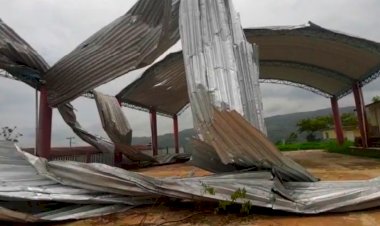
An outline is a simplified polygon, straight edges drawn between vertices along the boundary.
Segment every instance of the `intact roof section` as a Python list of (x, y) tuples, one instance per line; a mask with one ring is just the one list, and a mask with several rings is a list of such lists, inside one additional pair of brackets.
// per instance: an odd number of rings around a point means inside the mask
[[(277, 83), (282, 81), (286, 84), (296, 85), (327, 97), (335, 96), (339, 98), (351, 92), (353, 83), (358, 82), (365, 84), (380, 76), (380, 43), (329, 30), (309, 22), (307, 25), (297, 26), (273, 27), (244, 29), (248, 41), (259, 45), (260, 65), (260, 80), (266, 82), (273, 80)], [(141, 77), (121, 91), (118, 95), (121, 101), (143, 108), (155, 108), (158, 112), (168, 115), (175, 115), (188, 104), (187, 88), (182, 53), (177, 52), (171, 54), (145, 71)]]

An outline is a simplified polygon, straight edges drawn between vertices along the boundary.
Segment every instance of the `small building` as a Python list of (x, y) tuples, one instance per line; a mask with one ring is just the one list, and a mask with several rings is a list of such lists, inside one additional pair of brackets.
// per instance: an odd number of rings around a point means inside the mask
[[(343, 127), (343, 134), (345, 139), (351, 141), (355, 142), (355, 137), (360, 137), (360, 130), (355, 126), (345, 126), (347, 127)], [(335, 128), (330, 128), (322, 131), (322, 135), (324, 140), (333, 139), (337, 139)]]
[(380, 101), (376, 102), (374, 102), (370, 104), (366, 105), (365, 110), (366, 108), (366, 114), (368, 126), (368, 130), (369, 138), (380, 138)]

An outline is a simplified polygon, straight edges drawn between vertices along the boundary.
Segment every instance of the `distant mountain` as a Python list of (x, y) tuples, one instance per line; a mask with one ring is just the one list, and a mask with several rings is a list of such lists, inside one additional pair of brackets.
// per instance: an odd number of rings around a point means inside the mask
[[(304, 112), (300, 112), (288, 114), (273, 116), (264, 119), (267, 127), (268, 132), (268, 136), (272, 142), (280, 141), (287, 138), (291, 132), (297, 132), (297, 122), (303, 119), (310, 118), (332, 114), (331, 109), (327, 108), (314, 111)], [(170, 147), (174, 147), (173, 133), (158, 136), (158, 143), (161, 148)], [(188, 138), (190, 138), (196, 135), (195, 131), (192, 129), (187, 129), (180, 132), (179, 136), (181, 146), (186, 144)], [(151, 142), (151, 137), (134, 137), (132, 141), (133, 144), (147, 144)], [(340, 108), (340, 113), (347, 113), (352, 112), (356, 108), (352, 106), (348, 107)], [(305, 135), (299, 135), (299, 140), (304, 140)]]
[[(297, 132), (297, 122), (303, 119), (316, 117), (318, 116), (331, 115), (332, 113), (331, 108), (325, 108), (327, 109), (322, 109), (314, 111), (305, 112), (301, 112), (274, 116), (265, 118), (265, 122), (267, 127), (268, 132), (268, 136), (272, 142), (276, 142), (288, 138), (289, 134), (293, 132)], [(351, 113), (356, 107), (351, 106), (347, 107), (340, 108), (340, 113)], [(299, 139), (303, 140), (305, 139), (305, 135), (299, 135)]]

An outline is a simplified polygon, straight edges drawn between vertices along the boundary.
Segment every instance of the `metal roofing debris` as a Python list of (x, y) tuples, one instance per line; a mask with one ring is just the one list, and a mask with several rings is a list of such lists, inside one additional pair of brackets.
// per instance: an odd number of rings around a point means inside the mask
[(84, 141), (95, 147), (98, 151), (104, 152), (113, 153), (115, 148), (114, 144), (108, 140), (99, 136), (96, 136), (90, 133), (82, 127), (78, 121), (77, 121), (73, 106), (71, 104), (67, 103), (59, 106), (58, 109), (63, 119), (66, 123), (69, 127), (70, 126), (74, 133), (80, 138)]
[(254, 167), (260, 169), (273, 170), (278, 177), (285, 181), (314, 181), (318, 180), (301, 166), (281, 154), (275, 146), (264, 136), (265, 128), (262, 115), (262, 105), (258, 79), (257, 58), (251, 45), (246, 41), (237, 15), (230, 0), (215, 1), (211, 0), (182, 0), (180, 8), (180, 29), (190, 102), (193, 115), (194, 125), (201, 139), (205, 144), (198, 143), (197, 148), (208, 145), (205, 150), (210, 152), (215, 151), (219, 156), (221, 163), (226, 165), (231, 164), (244, 168), (250, 168)]
[[(341, 97), (350, 92), (354, 80), (365, 84), (380, 76), (380, 43), (351, 36), (323, 28), (310, 22), (306, 25), (298, 26), (253, 28), (243, 29), (248, 42), (254, 43), (258, 46), (260, 55), (260, 82), (292, 85), (303, 88), (327, 97), (336, 96)], [(174, 87), (184, 87), (180, 82), (184, 80), (185, 72), (183, 58), (181, 51), (167, 55), (165, 59), (156, 63), (144, 72), (141, 78), (129, 85), (118, 95), (128, 104), (144, 107), (153, 102), (156, 91), (151, 81), (156, 84), (165, 80), (167, 84), (175, 84)], [(182, 95), (183, 91), (179, 92), (175, 89), (161, 89), (160, 95), (171, 97), (169, 103), (162, 100), (152, 105), (164, 113), (177, 114), (180, 110), (174, 111), (174, 109), (182, 109), (189, 101), (188, 96)], [(360, 65), (360, 70), (353, 66)]]
[(120, 144), (131, 145), (132, 137), (132, 130), (130, 125), (128, 121), (122, 111), (119, 103), (117, 99), (113, 96), (106, 95), (101, 93), (97, 91), (93, 91), (95, 97), (95, 101), (98, 109), (103, 128), (114, 143)]
[(55, 106), (74, 99), (83, 93), (124, 74), (128, 72), (148, 65), (154, 61), (155, 59), (179, 40), (178, 23), (178, 14), (179, 0), (163, 0), (161, 1), (139, 0), (128, 12), (100, 30), (85, 41), (70, 53), (56, 63), (43, 77), (47, 82), (49, 104)]
[(39, 87), (41, 74), (48, 69), (48, 65), (40, 55), (27, 43), (19, 36), (8, 26), (0, 19), (0, 69), (3, 69), (18, 79), (34, 87)]
[(216, 107), (224, 109), (233, 109), (243, 115), (245, 119), (265, 133), (266, 130), (262, 113), (262, 102), (258, 78), (258, 57), (252, 45), (246, 41), (243, 31), (240, 24), (240, 20), (238, 15), (233, 8), (231, 1), (212, 1), (208, 0), (202, 1), (182, 0), (180, 7), (180, 32), (182, 44), (188, 91), (195, 124), (194, 126), (197, 127), (198, 116), (203, 113), (199, 110), (197, 101), (192, 99), (200, 91), (199, 86), (203, 86), (210, 95), (212, 104)]
[[(44, 171), (46, 166), (45, 160), (35, 157), (16, 148), (13, 143), (0, 141), (0, 166), (1, 170), (0, 175), (1, 184), (0, 189), (0, 219), (8, 221), (30, 222), (52, 220), (78, 219), (93, 216), (98, 216), (109, 213), (128, 210), (132, 205), (147, 203), (133, 200), (126, 197), (115, 194), (106, 194), (99, 192), (63, 185), (58, 181), (50, 179)], [(39, 169), (34, 167), (38, 165)]]
[[(371, 180), (351, 181), (305, 182), (283, 182), (269, 171), (224, 173), (201, 177), (175, 178), (155, 178), (103, 164), (90, 164), (66, 161), (52, 161), (48, 162), (44, 159), (33, 156), (18, 149), (9, 142), (0, 142), (0, 165), (1, 171), (0, 204), (0, 219), (7, 221), (27, 222), (52, 221), (93, 217), (127, 210), (138, 205), (153, 204), (158, 197), (168, 197), (183, 200), (206, 201), (210, 202), (231, 201), (231, 195), (240, 189), (245, 191), (245, 195), (235, 200), (236, 203), (248, 203), (254, 207), (262, 207), (297, 213), (312, 214), (327, 212), (350, 211), (380, 206), (380, 177)], [(213, 192), (209, 192), (208, 188), (212, 188)], [(92, 178), (84, 181), (83, 178)]]
[(113, 96), (105, 95), (97, 91), (93, 91), (95, 99), (103, 127), (107, 134), (114, 143), (117, 150), (122, 152), (129, 160), (136, 161), (142, 161), (157, 162), (153, 157), (143, 153), (142, 152), (131, 147), (132, 137), (132, 130), (130, 126), (128, 121), (124, 115), (122, 111), (119, 103), (117, 99)]
[(107, 139), (94, 135), (85, 130), (76, 120), (76, 116), (73, 109), (72, 105), (68, 104), (59, 105), (58, 109), (64, 120), (73, 130), (76, 135), (86, 142), (92, 145), (99, 151), (109, 153), (114, 153), (116, 147), (127, 158), (124, 158), (124, 163), (129, 164), (133, 162), (141, 163), (140, 166), (148, 166), (166, 164), (186, 161), (190, 159), (190, 154), (171, 154), (155, 156), (151, 156), (143, 153), (139, 150), (135, 150), (131, 145), (132, 131), (126, 118), (121, 110), (121, 108), (116, 98), (112, 96), (105, 95), (97, 91), (93, 91), (99, 114), (104, 128), (108, 136), (111, 138), (112, 142)]
[[(237, 167), (237, 169), (251, 168), (253, 167), (260, 170), (272, 170), (277, 177), (285, 181), (316, 181), (318, 180), (301, 166), (289, 158), (283, 155), (268, 139), (265, 135), (247, 122), (240, 114), (235, 111), (220, 111), (216, 109), (204, 109), (201, 110), (206, 113), (203, 121), (199, 121), (198, 130), (204, 142), (208, 147), (197, 142), (195, 144), (194, 150), (200, 153), (202, 147), (202, 152), (216, 152), (220, 159), (220, 163), (218, 163), (219, 159), (213, 158), (209, 161), (203, 157), (199, 157), (200, 154), (196, 154), (196, 158), (192, 160), (198, 167), (206, 169), (214, 168), (212, 161), (216, 162), (219, 166), (221, 162), (226, 165), (232, 165)], [(205, 100), (206, 93), (198, 98), (193, 98), (194, 102), (197, 101), (202, 104), (205, 104), (200, 100)], [(208, 153), (204, 156), (213, 155), (212, 153)], [(198, 158), (202, 162), (196, 162)]]

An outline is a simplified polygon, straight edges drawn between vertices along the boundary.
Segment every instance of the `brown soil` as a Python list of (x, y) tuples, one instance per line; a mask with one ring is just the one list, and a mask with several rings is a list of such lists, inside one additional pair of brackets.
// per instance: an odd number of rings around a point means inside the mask
[[(67, 226), (91, 226), (104, 225), (108, 226), (115, 225), (123, 226), (132, 225), (159, 225), (166, 222), (164, 225), (240, 225), (275, 226), (328, 226), (332, 225), (337, 226), (373, 226), (380, 225), (380, 208), (370, 210), (339, 214), (324, 214), (313, 216), (304, 216), (268, 210), (258, 210), (254, 213), (248, 216), (242, 216), (238, 214), (215, 214), (212, 207), (205, 207), (204, 205), (189, 203), (176, 203), (164, 204), (160, 203), (152, 207), (142, 207), (133, 209), (128, 212), (110, 215), (108, 216), (61, 224)], [(318, 150), (307, 151), (287, 152), (286, 154), (296, 161), (300, 163), (314, 174), (323, 180), (344, 180), (367, 179), (380, 175), (380, 161), (376, 160), (323, 152)], [(208, 172), (185, 164), (177, 164), (138, 170), (144, 174), (157, 177), (166, 177), (170, 176), (183, 177), (195, 175), (205, 175), (209, 174)]]

